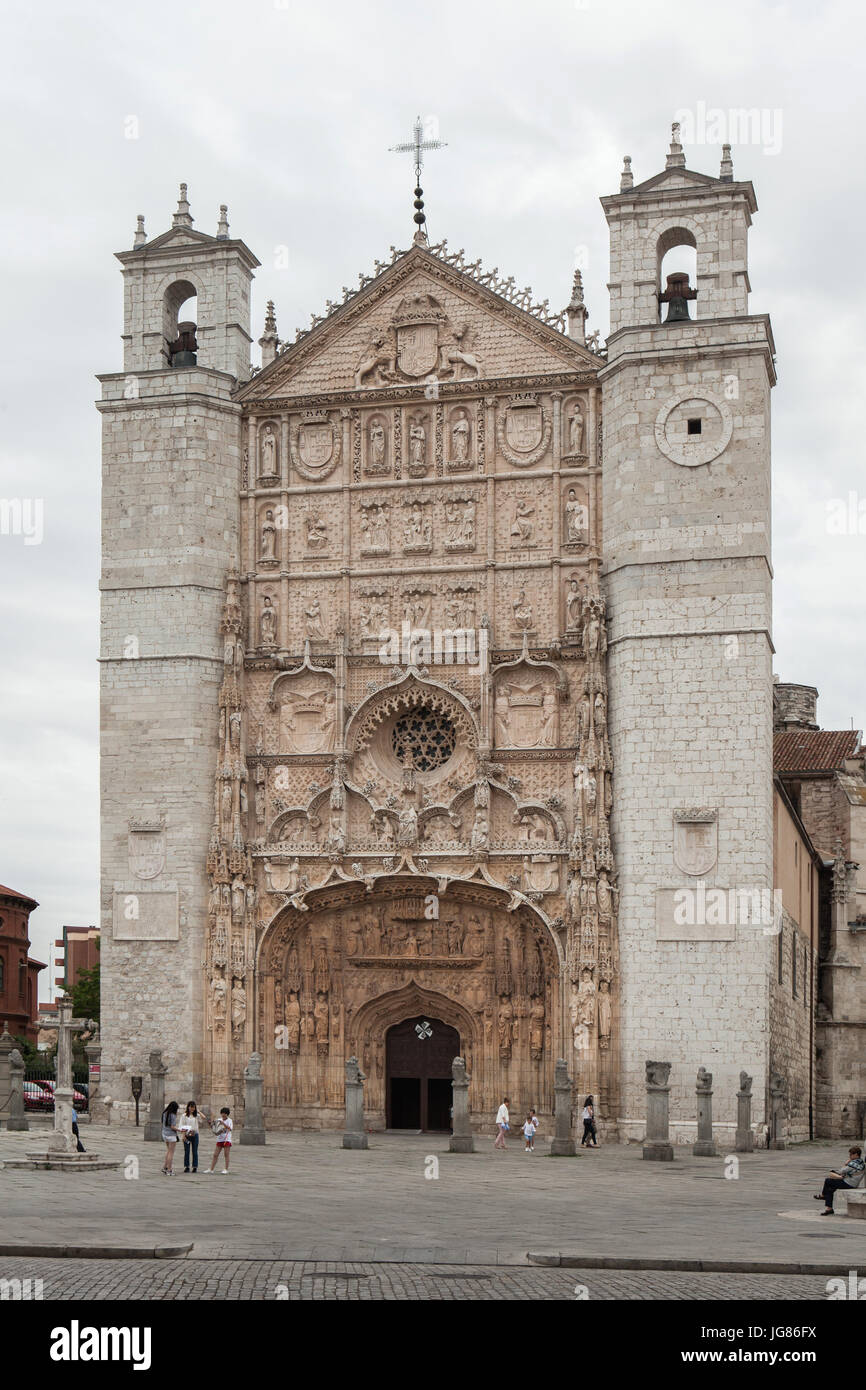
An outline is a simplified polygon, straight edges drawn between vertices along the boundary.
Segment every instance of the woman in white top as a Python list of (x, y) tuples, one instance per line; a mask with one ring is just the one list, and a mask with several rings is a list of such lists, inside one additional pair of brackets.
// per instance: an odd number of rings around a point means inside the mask
[[(196, 1173), (198, 1169), (199, 1125), (199, 1117), (196, 1104), (193, 1100), (187, 1103), (185, 1113), (179, 1123), (178, 1128), (182, 1136), (184, 1149), (184, 1173)], [(192, 1158), (192, 1167), (190, 1170), (190, 1158)]]
[(504, 1149), (506, 1148), (505, 1139), (505, 1135), (510, 1126), (510, 1120), (508, 1106), (509, 1102), (509, 1098), (505, 1096), (498, 1110), (496, 1118), (497, 1135), (494, 1143), (494, 1147)]
[(590, 1095), (585, 1098), (582, 1114), (584, 1132), (581, 1141), (581, 1147), (598, 1147), (596, 1126), (594, 1119), (594, 1097)]

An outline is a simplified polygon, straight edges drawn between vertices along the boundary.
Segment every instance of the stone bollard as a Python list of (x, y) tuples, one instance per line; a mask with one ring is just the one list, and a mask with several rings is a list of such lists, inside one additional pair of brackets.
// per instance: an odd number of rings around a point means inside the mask
[(656, 1161), (673, 1161), (674, 1154), (669, 1139), (669, 1081), (671, 1062), (646, 1061), (646, 1071), (647, 1114), (646, 1137), (642, 1153), (644, 1159)]
[(467, 1074), (465, 1060), (460, 1057), (454, 1057), (452, 1064), (452, 1132), (449, 1144), (449, 1151), (456, 1153), (474, 1153), (474, 1139), (470, 1123), (468, 1098), (469, 1078)]
[(572, 1081), (569, 1076), (565, 1060), (560, 1058), (555, 1062), (555, 1082), (554, 1086), (555, 1102), (555, 1118), (554, 1136), (551, 1142), (550, 1154), (554, 1156), (576, 1156), (576, 1145), (571, 1131), (572, 1111)]
[(8, 1024), (4, 1021), (2, 1034), (0, 1034), (0, 1119), (9, 1118), (12, 1089), (11, 1069), (10, 1056), (15, 1047), (14, 1040), (8, 1031)]
[(782, 1133), (784, 1122), (784, 1107), (787, 1088), (787, 1081), (781, 1074), (773, 1073), (770, 1078), (770, 1132), (768, 1142), (768, 1148), (774, 1150), (786, 1150), (786, 1141)]
[(700, 1067), (697, 1073), (696, 1088), (697, 1110), (697, 1141), (693, 1147), (693, 1156), (718, 1157), (718, 1151), (713, 1140), (712, 1109), (712, 1074), (706, 1071), (704, 1067)]
[(245, 1098), (244, 1109), (244, 1121), (240, 1136), (240, 1144), (264, 1145), (266, 1141), (262, 1105), (263, 1099), (262, 1056), (255, 1051), (250, 1057), (249, 1062), (243, 1073)]
[(11, 1082), (10, 1111), (7, 1123), (7, 1129), (11, 1131), (29, 1131), (29, 1122), (24, 1105), (24, 1090), (23, 1086), (25, 1066), (23, 1058), (18, 1049), (14, 1049), (9, 1055), (11, 1074)]
[(150, 1088), (150, 1102), (149, 1115), (144, 1128), (144, 1141), (160, 1141), (162, 1132), (162, 1115), (165, 1109), (165, 1079), (168, 1069), (162, 1060), (161, 1050), (154, 1050), (149, 1056)]
[(750, 1153), (754, 1151), (754, 1137), (751, 1127), (751, 1103), (752, 1097), (751, 1090), (753, 1078), (744, 1071), (740, 1071), (740, 1088), (737, 1094), (737, 1126), (735, 1140), (735, 1152)]
[(345, 1098), (346, 1116), (345, 1129), (342, 1141), (342, 1147), (348, 1149), (368, 1149), (368, 1141), (364, 1126), (363, 1085), (365, 1078), (360, 1069), (357, 1058), (353, 1057), (345, 1063)]
[(83, 1119), (92, 1120), (93, 1116), (94, 1104), (99, 1102), (99, 1087), (101, 1072), (101, 1053), (102, 1049), (97, 1027), (95, 1034), (85, 1046), (85, 1053), (88, 1063), (88, 1104), (86, 1116), (79, 1116), (79, 1122)]

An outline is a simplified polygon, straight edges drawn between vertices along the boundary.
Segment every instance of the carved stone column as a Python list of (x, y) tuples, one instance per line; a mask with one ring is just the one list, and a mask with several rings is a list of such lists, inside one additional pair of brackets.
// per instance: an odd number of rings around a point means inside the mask
[(671, 1064), (666, 1062), (646, 1061), (647, 1118), (646, 1137), (642, 1155), (644, 1159), (656, 1161), (672, 1161), (674, 1156), (669, 1139), (669, 1080)]
[(149, 1115), (144, 1128), (144, 1141), (157, 1141), (161, 1140), (162, 1117), (165, 1107), (165, 1079), (168, 1069), (163, 1062), (161, 1050), (154, 1050), (149, 1057), (150, 1092)]
[(10, 1056), (14, 1049), (14, 1040), (9, 1033), (7, 1025), (4, 1021), (2, 1035), (0, 1035), (0, 1120), (7, 1117), (10, 1112), (10, 1106), (12, 1086), (11, 1081), (11, 1067)]
[(697, 1073), (696, 1089), (697, 1109), (697, 1141), (693, 1147), (693, 1155), (716, 1157), (718, 1152), (713, 1140), (712, 1109), (712, 1074), (700, 1067)]
[(364, 1126), (363, 1086), (365, 1079), (356, 1057), (352, 1057), (345, 1063), (345, 1108), (346, 1112), (345, 1129), (342, 1141), (342, 1147), (348, 1149), (368, 1149), (368, 1140)]
[(782, 1075), (773, 1073), (770, 1078), (770, 1133), (767, 1147), (774, 1150), (786, 1150), (786, 1141), (783, 1136), (785, 1103), (787, 1088), (787, 1081)]
[(468, 1098), (469, 1079), (464, 1059), (456, 1056), (452, 1063), (452, 1132), (448, 1151), (456, 1153), (474, 1153), (474, 1139), (470, 1124)]
[(737, 1127), (735, 1141), (735, 1151), (750, 1153), (754, 1151), (754, 1137), (751, 1127), (751, 1103), (752, 1097), (751, 1090), (753, 1078), (744, 1071), (740, 1071), (740, 1088), (737, 1094)]
[(554, 1089), (555, 1100), (554, 1105), (555, 1128), (550, 1151), (552, 1156), (576, 1156), (576, 1149), (571, 1127), (572, 1117), (572, 1081), (568, 1074), (567, 1063), (561, 1058), (556, 1061)]
[(6, 1128), (10, 1131), (29, 1131), (29, 1121), (24, 1108), (24, 1090), (23, 1085), (25, 1068), (23, 1058), (18, 1049), (13, 1049), (9, 1055), (11, 1092), (9, 1106), (9, 1116)]
[(264, 1145), (266, 1141), (263, 1114), (263, 1080), (261, 1070), (262, 1058), (259, 1053), (253, 1052), (243, 1073), (245, 1101), (244, 1108), (244, 1121), (240, 1136), (240, 1143), (248, 1145)]

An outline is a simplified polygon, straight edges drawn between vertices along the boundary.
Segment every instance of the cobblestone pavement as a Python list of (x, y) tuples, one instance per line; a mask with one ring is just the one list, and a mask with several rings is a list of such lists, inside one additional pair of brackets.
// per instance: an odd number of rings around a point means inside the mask
[[(842, 1216), (824, 1221), (812, 1197), (825, 1173), (844, 1157), (845, 1144), (813, 1144), (782, 1152), (762, 1151), (738, 1157), (736, 1180), (725, 1177), (732, 1167), (725, 1155), (701, 1159), (678, 1147), (674, 1163), (644, 1163), (639, 1146), (611, 1146), (571, 1159), (550, 1158), (541, 1144), (531, 1156), (515, 1141), (504, 1154), (493, 1150), (491, 1137), (479, 1135), (475, 1155), (449, 1154), (446, 1136), (370, 1135), (369, 1151), (343, 1151), (338, 1133), (269, 1133), (265, 1147), (234, 1146), (230, 1175), (161, 1175), (164, 1145), (144, 1142), (141, 1128), (81, 1126), (85, 1147), (124, 1164), (118, 1171), (77, 1174), (6, 1169), (0, 1172), (0, 1244), (87, 1245), (121, 1247), (194, 1245), (193, 1256), (222, 1259), (323, 1260), (465, 1266), (523, 1265), (528, 1251), (591, 1257), (780, 1261), (866, 1270), (866, 1223)], [(20, 1133), (0, 1132), (0, 1160), (19, 1158), (45, 1140), (38, 1132)]]
[(0, 1257), (0, 1279), (41, 1279), (43, 1300), (147, 1300), (432, 1301), (520, 1301), (571, 1300), (622, 1301), (826, 1300), (826, 1280), (823, 1276), (791, 1276), (669, 1273), (653, 1271), (614, 1271), (426, 1265), (252, 1260), (117, 1260), (37, 1259)]

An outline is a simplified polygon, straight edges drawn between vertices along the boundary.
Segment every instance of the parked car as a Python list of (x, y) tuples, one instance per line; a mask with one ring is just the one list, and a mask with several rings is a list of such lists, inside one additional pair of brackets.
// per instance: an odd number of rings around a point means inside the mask
[[(76, 1085), (73, 1089), (73, 1105), (75, 1109), (87, 1109), (87, 1098)], [(56, 1081), (52, 1080), (47, 1080), (39, 1083), (50, 1090), (53, 1102), (53, 1094), (56, 1087)]]
[(43, 1111), (49, 1111), (54, 1109), (54, 1098), (51, 1090), (46, 1088), (44, 1084), (32, 1081), (23, 1081), (24, 1106), (26, 1110)]

